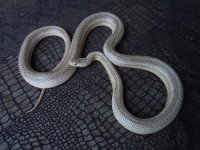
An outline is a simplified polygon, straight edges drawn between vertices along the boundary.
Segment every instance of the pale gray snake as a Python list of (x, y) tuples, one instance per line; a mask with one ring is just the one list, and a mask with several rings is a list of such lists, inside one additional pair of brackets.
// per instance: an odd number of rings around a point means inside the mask
[[(181, 107), (183, 98), (183, 90), (181, 82), (177, 74), (169, 65), (158, 59), (149, 56), (127, 55), (116, 52), (115, 49), (116, 45), (120, 42), (124, 32), (124, 26), (121, 20), (116, 16), (110, 13), (105, 12), (101, 12), (92, 15), (83, 20), (78, 27), (75, 32), (72, 43), (66, 31), (59, 27), (53, 26), (48, 26), (35, 30), (26, 37), (21, 47), (19, 57), (19, 69), (21, 74), (28, 83), (36, 87), (44, 89), (45, 88), (49, 88), (57, 86), (68, 80), (74, 73), (77, 67), (86, 67), (94, 61), (99, 61), (103, 65), (107, 72), (111, 81), (113, 90), (112, 95), (112, 104), (113, 114), (120, 124), (130, 131), (139, 134), (150, 134), (161, 130), (171, 123), (177, 115)], [(123, 88), (121, 79), (113, 64), (117, 66), (139, 69), (145, 70), (153, 73), (159, 77), (163, 82), (167, 90), (167, 100), (164, 109), (157, 115), (151, 118), (139, 118), (134, 116), (128, 112), (124, 105), (123, 98)], [(58, 65), (51, 71), (47, 72), (37, 72), (31, 67), (30, 62), (34, 48), (40, 40), (49, 36), (59, 36), (65, 41), (65, 51), (62, 59)], [(103, 49), (103, 53), (97, 52), (89, 53), (86, 58), (80, 58), (84, 43), (89, 32), (99, 26), (104, 26), (108, 27), (112, 30), (112, 34), (108, 38), (104, 44)]]

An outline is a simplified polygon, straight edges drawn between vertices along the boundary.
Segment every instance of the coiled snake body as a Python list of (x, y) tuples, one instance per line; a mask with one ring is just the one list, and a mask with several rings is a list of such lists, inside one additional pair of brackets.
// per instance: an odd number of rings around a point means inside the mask
[[(158, 59), (146, 56), (140, 56), (136, 55), (132, 56), (119, 53), (115, 51), (115, 47), (122, 38), (124, 31), (124, 27), (122, 21), (116, 16), (110, 13), (105, 12), (101, 12), (90, 16), (83, 20), (78, 27), (71, 42), (69, 36), (62, 28), (54, 26), (48, 26), (35, 30), (26, 37), (21, 47), (19, 57), (19, 69), (21, 74), (28, 83), (39, 88), (49, 88), (57, 86), (68, 80), (73, 74), (77, 67), (86, 67), (94, 61), (99, 61), (105, 68), (110, 78), (113, 90), (112, 95), (112, 104), (113, 114), (120, 124), (130, 131), (139, 134), (150, 134), (159, 131), (164, 128), (173, 121), (173, 120), (177, 115), (181, 107), (183, 96), (183, 90), (181, 82), (177, 74), (170, 66)], [(155, 116), (151, 118), (139, 118), (134, 116), (128, 112), (124, 105), (123, 98), (123, 87), (121, 79), (113, 64), (118, 66), (145, 70), (156, 74), (163, 82), (167, 90), (167, 101), (163, 110)], [(30, 62), (33, 50), (38, 42), (42, 39), (49, 36), (59, 36), (65, 41), (65, 51), (62, 59), (58, 65), (51, 71), (47, 72), (38, 72), (32, 69)], [(107, 26), (112, 30), (112, 34), (108, 38), (104, 44), (103, 49), (104, 53), (98, 52), (90, 52), (86, 58), (80, 58), (82, 49), (87, 36), (90, 31), (99, 26)]]

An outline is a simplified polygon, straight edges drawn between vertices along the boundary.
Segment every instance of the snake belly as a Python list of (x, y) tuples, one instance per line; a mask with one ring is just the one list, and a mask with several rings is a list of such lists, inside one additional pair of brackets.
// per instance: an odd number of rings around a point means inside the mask
[[(139, 134), (149, 134), (157, 132), (161, 130), (171, 123), (177, 115), (181, 107), (183, 98), (183, 88), (179, 77), (175, 71), (167, 64), (159, 59), (147, 56), (129, 55), (119, 53), (114, 49), (120, 41), (124, 33), (124, 26), (121, 20), (113, 14), (106, 12), (101, 12), (89, 16), (80, 23), (76, 30), (71, 43), (69, 37), (65, 31), (58, 27), (53, 26), (47, 27), (43, 27), (45, 35), (41, 34), (37, 35), (42, 32), (31, 33), (25, 40), (21, 48), (19, 58), (19, 68), (22, 75), (29, 84), (41, 88), (48, 88), (62, 84), (71, 77), (77, 67), (85, 67), (94, 61), (99, 61), (105, 68), (109, 76), (113, 88), (112, 97), (112, 108), (114, 116), (121, 125), (130, 131)], [(123, 88), (121, 79), (113, 65), (113, 64), (117, 66), (145, 70), (153, 73), (159, 77), (163, 82), (167, 90), (167, 101), (162, 111), (154, 117), (148, 118), (139, 118), (131, 114), (124, 105), (123, 96)], [(30, 63), (31, 54), (37, 42), (48, 35), (54, 35), (59, 36), (64, 39), (66, 46), (64, 55), (61, 61), (52, 72), (37, 72), (31, 68)], [(111, 34), (105, 42), (103, 48), (103, 53), (97, 52), (89, 53), (86, 58), (80, 58), (81, 53), (86, 39), (89, 33), (95, 28), (101, 26), (106, 26), (112, 30)], [(62, 31), (56, 32), (58, 29)], [(41, 84), (37, 83), (39, 82), (44, 82)], [(32, 37), (34, 40), (30, 40)]]

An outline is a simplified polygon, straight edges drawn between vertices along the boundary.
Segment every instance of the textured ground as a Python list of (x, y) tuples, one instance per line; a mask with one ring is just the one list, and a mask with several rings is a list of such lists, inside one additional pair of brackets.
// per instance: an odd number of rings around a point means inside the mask
[[(44, 149), (48, 150), (53, 149), (128, 149), (126, 150), (135, 149), (199, 149), (200, 145), (199, 141), (200, 137), (200, 91), (200, 62), (199, 64), (200, 55), (199, 51), (200, 45), (200, 3), (195, 1), (177, 0), (168, 0), (164, 1), (156, 0), (143, 0), (115, 1), (108, 0), (102, 1), (85, 1), (77, 0), (73, 1), (51, 0), (47, 2), (43, 0), (17, 1), (0, 1), (0, 120), (0, 149), (33, 149), (37, 150)], [(184, 100), (182, 108), (177, 118), (165, 129), (157, 133), (145, 136), (137, 135), (126, 130), (117, 122), (113, 115), (111, 108), (111, 95), (112, 89), (107, 75), (103, 67), (99, 64), (95, 63), (86, 68), (78, 69), (71, 79), (59, 87), (48, 89), (41, 103), (34, 112), (27, 114), (24, 113), (35, 105), (40, 90), (28, 85), (21, 76), (18, 69), (17, 62), (19, 50), (25, 36), (35, 29), (47, 25), (57, 25), (63, 27), (72, 37), (75, 30), (78, 25), (86, 16), (99, 11), (108, 11), (114, 13), (122, 19), (125, 25), (125, 35), (117, 50), (122, 53), (134, 55), (147, 55), (156, 57), (166, 62), (174, 68), (180, 76), (183, 82), (184, 88)], [(156, 115), (164, 106), (166, 99), (166, 91), (161, 81), (154, 75), (145, 71), (117, 67), (118, 70), (123, 80), (125, 93), (124, 98), (125, 104), (128, 110), (134, 115), (141, 117), (151, 117)], [(45, 71), (52, 69), (58, 63), (62, 56), (64, 48), (64, 43), (60, 38), (54, 37), (50, 37), (41, 41), (36, 48), (32, 60), (32, 64), (36, 70)], [(89, 36), (84, 48), (83, 57), (92, 51), (102, 51), (103, 43), (111, 32), (108, 28), (101, 27), (94, 30)]]

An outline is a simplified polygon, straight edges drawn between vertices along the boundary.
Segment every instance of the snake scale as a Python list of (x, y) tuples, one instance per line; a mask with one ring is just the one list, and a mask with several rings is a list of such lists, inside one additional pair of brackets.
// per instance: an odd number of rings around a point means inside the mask
[[(160, 131), (172, 122), (177, 115), (181, 107), (183, 98), (183, 88), (179, 77), (175, 71), (167, 64), (159, 59), (147, 56), (129, 55), (119, 53), (114, 49), (120, 41), (124, 33), (124, 26), (121, 20), (116, 15), (106, 12), (101, 12), (89, 16), (81, 22), (77, 28), (73, 37), (72, 43), (69, 36), (64, 29), (56, 26), (48, 26), (37, 29), (28, 35), (25, 39), (21, 47), (18, 62), (20, 72), (26, 81), (33, 86), (43, 89), (41, 95), (44, 93), (44, 89), (54, 87), (60, 85), (68, 80), (74, 73), (77, 67), (85, 67), (89, 65), (94, 61), (98, 61), (103, 65), (107, 72), (111, 82), (113, 90), (112, 93), (112, 108), (114, 116), (121, 125), (130, 131), (139, 134), (151, 134)], [(152, 118), (138, 118), (129, 113), (124, 105), (123, 98), (123, 83), (114, 65), (124, 67), (146, 70), (155, 74), (162, 80), (167, 90), (167, 100), (165, 106), (161, 112)], [(33, 51), (39, 41), (48, 36), (56, 36), (60, 37), (64, 40), (65, 46), (64, 54), (60, 62), (53, 70), (46, 72), (38, 72), (32, 68), (30, 63)], [(86, 58), (81, 58), (81, 53), (85, 41), (89, 33), (92, 30), (99, 26), (104, 26), (108, 27), (112, 30), (112, 34), (106, 40), (103, 47), (103, 53), (99, 52), (90, 52)], [(41, 99), (40, 95), (39, 101)]]

